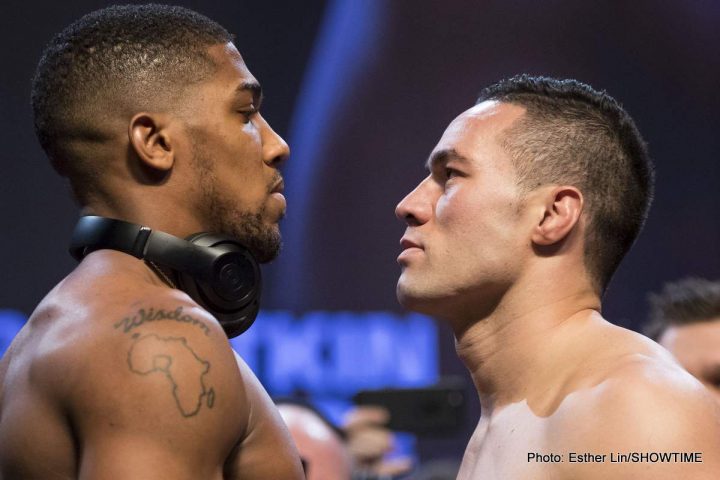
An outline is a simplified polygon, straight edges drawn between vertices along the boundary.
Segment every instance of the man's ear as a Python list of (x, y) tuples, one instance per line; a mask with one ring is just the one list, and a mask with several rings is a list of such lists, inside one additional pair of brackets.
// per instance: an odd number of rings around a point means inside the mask
[(584, 200), (580, 190), (572, 186), (556, 186), (545, 195), (544, 215), (540, 222), (535, 226), (532, 235), (533, 243), (540, 246), (549, 246), (557, 243), (565, 239), (578, 222), (583, 210)]
[(132, 148), (139, 158), (143, 166), (158, 173), (166, 173), (173, 167), (175, 154), (167, 126), (168, 120), (167, 116), (160, 114), (152, 114), (145, 112), (141, 112), (132, 117), (129, 124), (129, 140)]

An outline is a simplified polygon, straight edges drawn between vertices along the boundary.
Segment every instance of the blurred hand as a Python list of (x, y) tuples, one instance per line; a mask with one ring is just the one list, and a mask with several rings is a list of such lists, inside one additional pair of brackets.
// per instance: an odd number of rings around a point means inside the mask
[(358, 469), (368, 471), (378, 476), (385, 475), (393, 476), (406, 473), (412, 469), (412, 459), (408, 457), (396, 457), (388, 460), (383, 458), (394, 449), (394, 434), (385, 426), (390, 419), (388, 410), (381, 407), (367, 406), (358, 406), (349, 411), (345, 417), (343, 427), (347, 435), (347, 444), (351, 455)]

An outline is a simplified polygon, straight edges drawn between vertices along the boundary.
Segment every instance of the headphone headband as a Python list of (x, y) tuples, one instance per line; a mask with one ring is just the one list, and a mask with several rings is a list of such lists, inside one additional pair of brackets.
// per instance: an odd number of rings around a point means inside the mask
[(80, 262), (89, 252), (101, 249), (112, 249), (171, 268), (176, 274), (179, 287), (218, 319), (229, 337), (237, 336), (251, 326), (258, 312), (261, 287), (261, 273), (257, 261), (245, 247), (230, 237), (205, 233), (194, 234), (186, 240), (148, 227), (110, 218), (95, 216), (85, 216), (80, 218), (73, 233), (69, 250), (72, 256)]

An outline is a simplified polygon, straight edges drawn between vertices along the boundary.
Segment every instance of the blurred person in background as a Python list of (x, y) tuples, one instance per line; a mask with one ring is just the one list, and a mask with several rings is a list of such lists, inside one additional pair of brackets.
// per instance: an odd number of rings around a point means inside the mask
[(341, 428), (335, 425), (324, 415), (307, 401), (290, 398), (279, 398), (275, 401), (298, 449), (308, 480), (388, 480), (401, 477), (412, 469), (412, 461), (409, 457), (385, 458), (393, 449), (393, 433), (384, 426), (388, 420), (388, 412), (381, 407), (359, 406), (351, 408), (346, 414)]
[(345, 443), (345, 435), (319, 412), (308, 404), (285, 400), (276, 400), (276, 404), (299, 452), (307, 480), (351, 480), (353, 464), (351, 456)]
[(682, 366), (705, 385), (720, 403), (720, 282), (691, 277), (665, 284), (659, 293), (649, 295), (650, 312), (648, 321), (643, 330), (651, 338), (670, 351)]

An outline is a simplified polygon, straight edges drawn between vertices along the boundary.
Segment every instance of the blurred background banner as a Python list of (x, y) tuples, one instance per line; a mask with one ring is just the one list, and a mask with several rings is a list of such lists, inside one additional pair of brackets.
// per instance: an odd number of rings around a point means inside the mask
[(258, 318), (251, 331), (231, 340), (233, 346), (273, 395), (331, 397), (348, 398), (361, 389), (376, 389), (388, 387), (422, 387), (438, 382), (438, 361), (435, 323), (430, 318), (415, 314), (403, 316), (380, 312), (310, 312), (302, 316), (296, 316), (286, 311), (264, 311)]
[[(574, 78), (608, 91), (631, 112), (648, 143), (657, 168), (656, 198), (645, 230), (616, 275), (605, 298), (604, 315), (620, 325), (636, 329), (646, 315), (645, 292), (658, 290), (664, 282), (688, 275), (720, 278), (720, 136), (717, 132), (720, 121), (720, 2), (699, 0), (577, 1), (341, 0), (290, 2), (221, 0), (213, 2), (177, 1), (218, 21), (237, 36), (237, 46), (267, 94), (262, 113), (291, 146), (292, 156), (285, 168), (289, 214), (283, 225), (285, 246), (280, 258), (266, 269), (265, 314), (238, 344), (268, 387), (348, 395), (333, 369), (351, 368), (357, 382), (403, 385), (407, 378), (428, 382), (447, 374), (465, 375), (447, 328), (401, 311), (393, 293), (399, 269), (395, 262), (404, 226), (394, 218), (394, 205), (424, 177), (423, 163), (451, 119), (473, 104), (479, 89), (501, 78), (524, 72)], [(2, 63), (0, 113), (2, 143), (0, 269), (0, 309), (12, 309), (1, 316), (2, 335), (11, 337), (47, 291), (75, 266), (65, 249), (78, 214), (65, 184), (52, 171), (34, 137), (29, 102), (30, 79), (44, 44), (57, 32), (83, 14), (113, 2), (78, 0), (71, 2), (9, 1), (1, 6)], [(474, 426), (474, 421), (455, 437), (417, 443), (421, 456), (460, 455)], [(368, 343), (370, 363), (356, 363), (353, 335), (376, 335)], [(471, 417), (478, 414), (473, 395)]]

